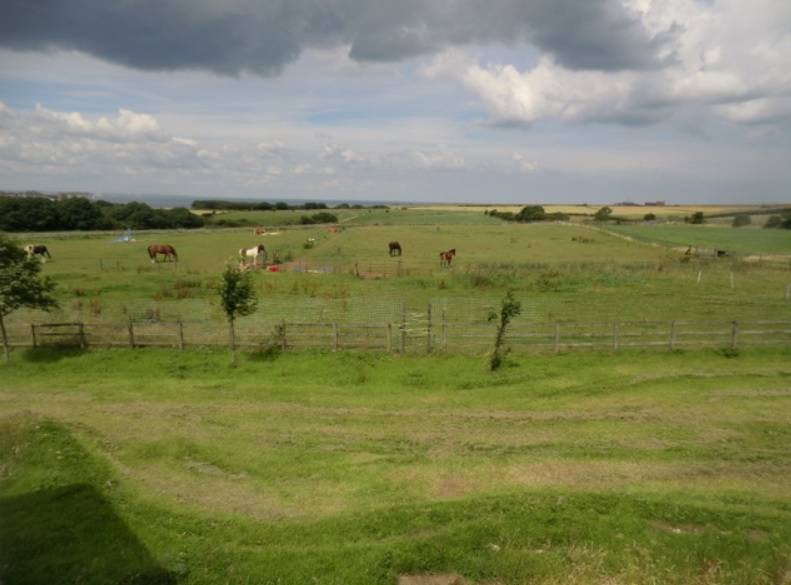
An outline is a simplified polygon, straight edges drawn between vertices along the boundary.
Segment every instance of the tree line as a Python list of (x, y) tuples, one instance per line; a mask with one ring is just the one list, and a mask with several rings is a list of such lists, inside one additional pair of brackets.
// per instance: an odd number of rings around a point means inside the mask
[(81, 197), (76, 197), (60, 200), (52, 200), (41, 197), (7, 197), (0, 197), (0, 230), (11, 232), (28, 231), (106, 230), (123, 228), (144, 229), (196, 228), (206, 225), (204, 219), (185, 208), (155, 209), (144, 203), (134, 202), (120, 204), (100, 200), (96, 201)]

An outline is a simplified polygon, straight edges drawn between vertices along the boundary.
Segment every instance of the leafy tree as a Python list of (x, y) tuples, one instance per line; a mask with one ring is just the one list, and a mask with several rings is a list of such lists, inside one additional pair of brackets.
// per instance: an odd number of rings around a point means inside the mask
[(48, 310), (57, 306), (56, 300), (51, 296), (56, 284), (47, 277), (40, 277), (41, 265), (37, 258), (28, 258), (26, 253), (14, 242), (0, 233), (0, 332), (2, 339), (5, 361), (9, 361), (9, 351), (7, 333), (5, 327), (4, 318), (16, 310), (24, 307)]
[(689, 222), (692, 224), (696, 224), (697, 225), (706, 223), (705, 222), (705, 220), (703, 212), (698, 211), (698, 212), (693, 213), (691, 217)]
[(768, 228), (772, 228), (791, 229), (791, 211), (786, 211), (783, 216), (777, 215), (773, 215), (769, 217), (764, 227)]
[(257, 309), (257, 298), (249, 273), (242, 272), (236, 267), (229, 265), (222, 274), (222, 284), (219, 290), (221, 304), (229, 323), (229, 344), (232, 354), (232, 366), (236, 368), (237, 362), (235, 336), (235, 320), (239, 317), (251, 314)]
[(613, 212), (609, 206), (606, 206), (599, 209), (594, 215), (594, 219), (597, 221), (606, 221), (610, 219)]
[(656, 219), (656, 215), (653, 213), (648, 213), (644, 215), (644, 221), (653, 221)]
[(107, 229), (112, 227), (110, 222), (106, 219), (100, 207), (83, 197), (77, 197), (64, 200), (59, 205), (62, 224), (63, 229), (88, 231), (86, 230)]
[(537, 205), (523, 207), (515, 216), (516, 221), (523, 222), (541, 221), (546, 219), (546, 213), (543, 206)]
[(280, 201), (281, 202), (276, 202), (274, 205), (274, 209), (279, 210), (289, 210), (289, 206), (287, 203)]
[(742, 227), (751, 224), (751, 219), (750, 215), (746, 214), (738, 214), (733, 217), (732, 226), (735, 227)]
[(513, 296), (513, 292), (509, 290), (502, 301), (499, 314), (494, 311), (489, 312), (488, 320), (493, 321), (497, 320), (497, 331), (494, 349), (489, 364), (491, 372), (497, 370), (502, 365), (503, 355), (508, 352), (504, 345), (506, 329), (513, 318), (519, 315), (521, 311), (521, 303), (515, 300)]

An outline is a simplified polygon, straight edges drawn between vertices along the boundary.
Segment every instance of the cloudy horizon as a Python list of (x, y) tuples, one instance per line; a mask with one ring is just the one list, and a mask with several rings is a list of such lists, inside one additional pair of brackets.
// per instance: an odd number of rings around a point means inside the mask
[(502, 0), (493, 7), (479, 0), (408, 1), (397, 3), (368, 0), (238, 0), (220, 5), (182, 0), (129, 3), (78, 0), (67, 5), (52, 0), (11, 0), (0, 23), (0, 189), (29, 189), (250, 198), (459, 202), (597, 202), (665, 200), (671, 203), (789, 202), (791, 193), (791, 4), (777, 0), (755, 0), (748, 11), (738, 0)]

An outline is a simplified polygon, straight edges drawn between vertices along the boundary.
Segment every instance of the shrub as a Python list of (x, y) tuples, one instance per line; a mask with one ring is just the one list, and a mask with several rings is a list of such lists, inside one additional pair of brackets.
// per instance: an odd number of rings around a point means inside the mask
[(656, 215), (653, 213), (648, 213), (644, 215), (643, 220), (646, 221), (652, 221), (656, 220)]
[(698, 211), (698, 212), (693, 213), (691, 217), (689, 219), (689, 223), (698, 225), (706, 223), (705, 222), (705, 220), (703, 212)]
[(732, 223), (732, 227), (742, 227), (751, 224), (751, 217), (747, 214), (739, 214), (734, 217)]
[(606, 206), (599, 209), (594, 215), (594, 219), (597, 221), (606, 221), (610, 219), (612, 214), (612, 208)]

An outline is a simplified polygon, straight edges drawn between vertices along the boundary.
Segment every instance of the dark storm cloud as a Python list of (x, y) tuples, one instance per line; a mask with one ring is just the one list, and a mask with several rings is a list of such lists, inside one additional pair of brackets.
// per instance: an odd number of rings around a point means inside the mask
[(657, 53), (673, 38), (652, 38), (635, 15), (628, 13), (618, 0), (259, 0), (232, 0), (224, 3), (207, 0), (5, 0), (0, 21), (0, 46), (18, 50), (74, 49), (138, 69), (163, 70), (188, 68), (203, 69), (226, 74), (250, 71), (265, 75), (275, 74), (286, 64), (296, 59), (304, 48), (351, 45), (350, 57), (360, 61), (395, 61), (457, 45), (511, 43), (524, 40), (553, 55), (568, 68), (612, 70), (657, 68), (663, 64)]

